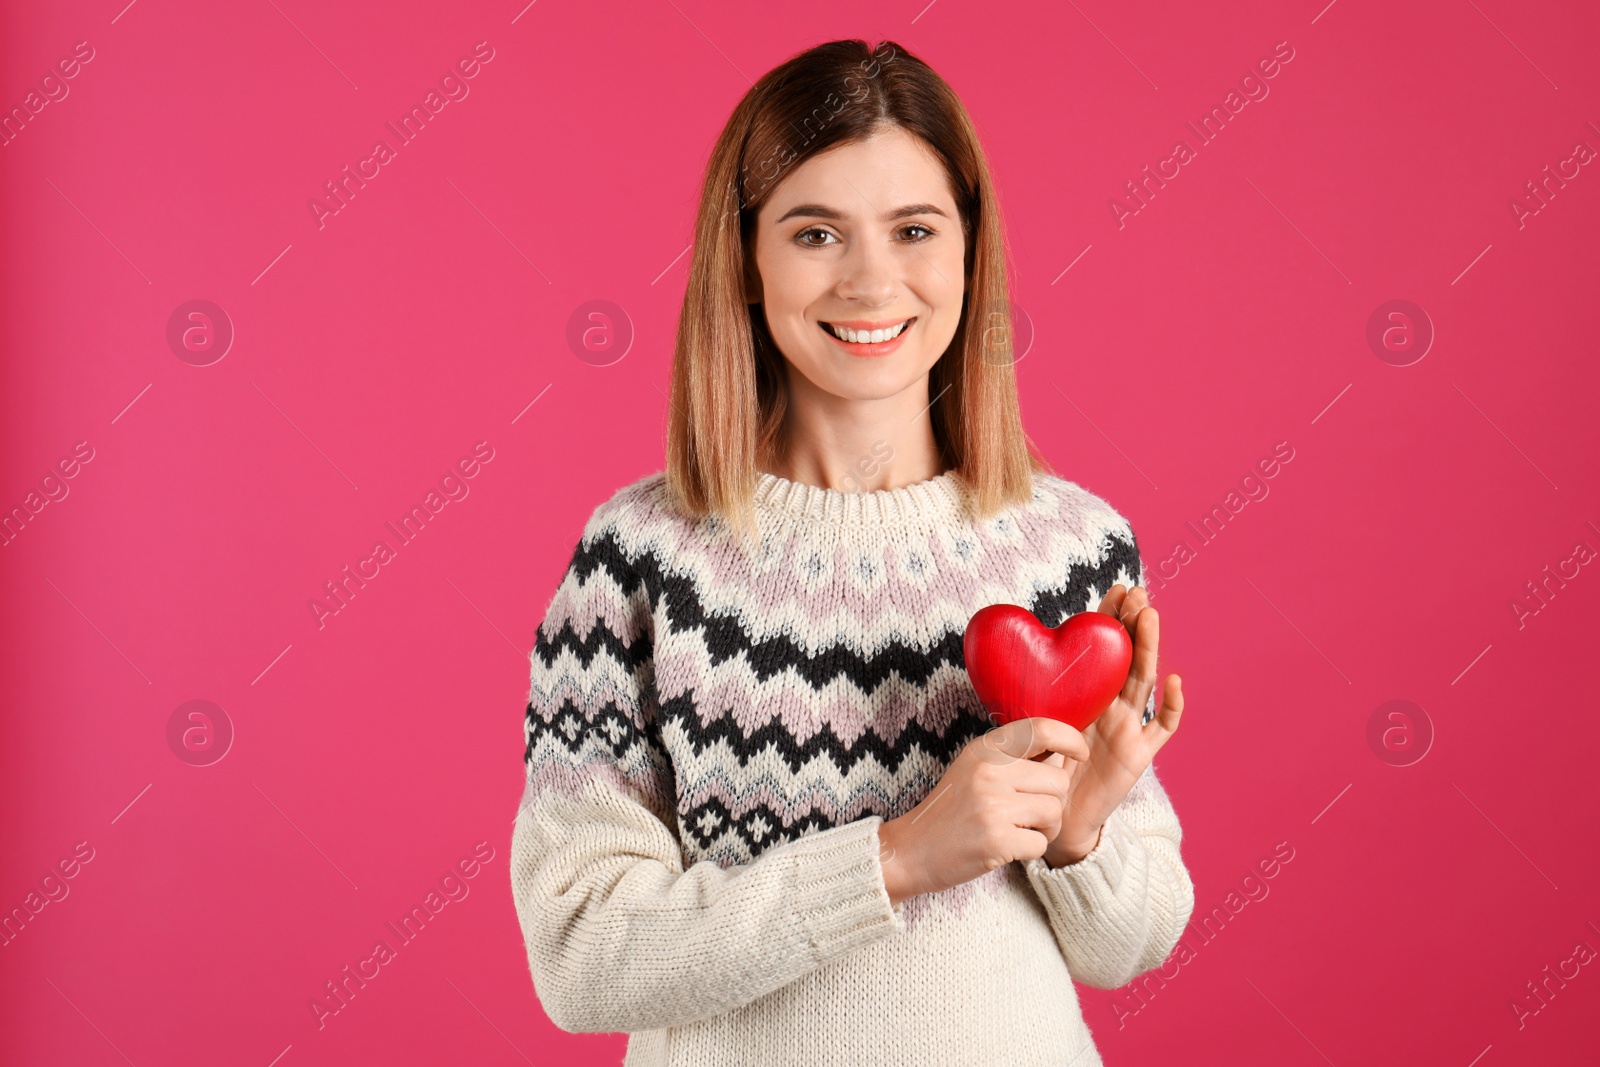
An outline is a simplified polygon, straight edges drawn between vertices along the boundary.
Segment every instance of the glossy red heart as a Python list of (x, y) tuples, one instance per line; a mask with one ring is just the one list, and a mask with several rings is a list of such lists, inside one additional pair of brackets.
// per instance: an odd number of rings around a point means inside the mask
[(1092, 610), (1074, 615), (1053, 629), (1046, 628), (1031, 611), (1013, 604), (993, 604), (979, 610), (971, 617), (964, 633), (964, 653), (968, 675), (979, 698), (999, 726), (1019, 718), (1045, 716), (1064, 721), (1082, 731), (1096, 719), (1123, 688), (1131, 664), (1132, 642), (1124, 625), (1113, 616)]

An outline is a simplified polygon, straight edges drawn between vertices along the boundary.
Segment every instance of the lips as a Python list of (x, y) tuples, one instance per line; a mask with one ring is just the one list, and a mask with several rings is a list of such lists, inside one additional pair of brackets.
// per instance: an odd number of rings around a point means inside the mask
[[(869, 322), (863, 320), (837, 321), (833, 322), (819, 321), (818, 326), (821, 331), (836, 343), (859, 354), (881, 349), (885, 352), (896, 347), (917, 323), (916, 315), (904, 318)], [(841, 339), (834, 330), (835, 326), (845, 327), (860, 335), (880, 330), (887, 330), (899, 326), (899, 332), (893, 337), (880, 342), (858, 341), (852, 342)]]

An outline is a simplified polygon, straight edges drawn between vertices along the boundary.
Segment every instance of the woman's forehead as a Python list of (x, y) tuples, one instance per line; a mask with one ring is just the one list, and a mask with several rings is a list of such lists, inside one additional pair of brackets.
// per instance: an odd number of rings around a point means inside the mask
[(799, 216), (835, 221), (875, 221), (891, 223), (914, 214), (938, 214), (953, 218), (955, 205), (946, 172), (935, 155), (913, 136), (897, 129), (865, 141), (850, 142), (826, 150), (800, 163), (772, 193), (760, 215), (774, 224)]

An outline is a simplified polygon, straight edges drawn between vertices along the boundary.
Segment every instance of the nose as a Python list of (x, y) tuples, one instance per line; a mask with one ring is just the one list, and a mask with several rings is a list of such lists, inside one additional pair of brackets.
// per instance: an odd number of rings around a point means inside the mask
[(840, 298), (874, 308), (888, 305), (897, 298), (899, 267), (891, 251), (870, 241), (854, 242), (839, 261), (840, 277), (835, 290)]

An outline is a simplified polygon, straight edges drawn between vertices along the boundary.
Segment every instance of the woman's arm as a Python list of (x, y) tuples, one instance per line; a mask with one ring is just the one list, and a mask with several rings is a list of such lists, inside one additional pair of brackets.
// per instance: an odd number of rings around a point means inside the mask
[(571, 1032), (633, 1032), (689, 1023), (738, 1008), (905, 926), (883, 883), (876, 816), (811, 834), (769, 849), (751, 863), (724, 868), (706, 860), (684, 869), (670, 761), (660, 741), (653, 677), (651, 593), (624, 556), (614, 532), (600, 531), (582, 541), (535, 637), (526, 725), (526, 789), (516, 817), (511, 848), (511, 883), (535, 989), (551, 1021)]
[(1025, 863), (1027, 877), (1044, 905), (1052, 929), (1074, 979), (1096, 988), (1115, 989), (1161, 964), (1175, 946), (1194, 908), (1194, 887), (1180, 854), (1181, 828), (1175, 812), (1151, 764), (1102, 827), (1100, 843), (1080, 861), (1052, 869), (1042, 857)]
[(1115, 584), (1097, 609), (1117, 615), (1129, 625), (1135, 648), (1127, 687), (1089, 731), (1094, 735), (1091, 751), (1100, 764), (1083, 767), (1085, 787), (1105, 787), (1085, 798), (1074, 792), (1074, 800), (1096, 809), (1126, 772), (1136, 775), (1099, 825), (1097, 843), (1074, 831), (1074, 846), (1064, 855), (1052, 850), (1026, 865), (1029, 880), (1046, 908), (1055, 935), (1074, 978), (1096, 988), (1115, 989), (1161, 964), (1174, 948), (1194, 909), (1194, 888), (1180, 853), (1182, 828), (1150, 760), (1178, 725), (1182, 702), (1178, 676), (1169, 676), (1166, 686), (1156, 687), (1158, 627), (1145, 590), (1141, 583), (1144, 567), (1129, 529), (1133, 582), (1121, 591)]

